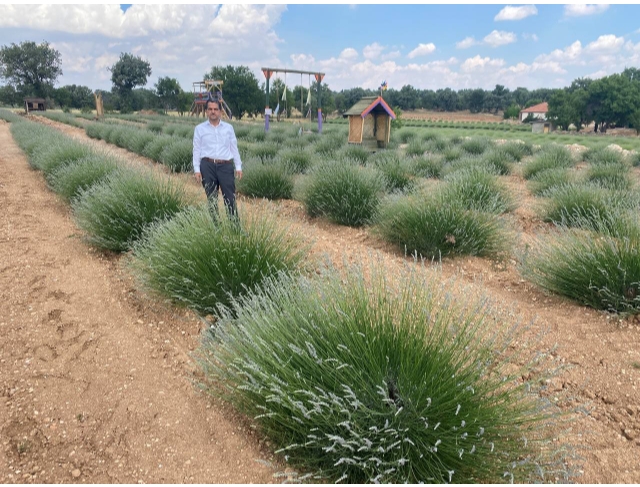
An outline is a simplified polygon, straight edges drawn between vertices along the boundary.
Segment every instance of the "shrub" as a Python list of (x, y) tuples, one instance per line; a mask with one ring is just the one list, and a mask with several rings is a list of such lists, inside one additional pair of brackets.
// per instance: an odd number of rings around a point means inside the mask
[(440, 139), (440, 136), (435, 132), (425, 131), (422, 135), (421, 139), (426, 142), (435, 140)]
[(502, 224), (496, 215), (468, 210), (453, 202), (443, 202), (433, 197), (419, 200), (411, 197), (402, 197), (381, 207), (375, 231), (381, 235), (384, 239), (410, 254), (415, 253), (429, 259), (435, 259), (452, 254), (463, 254), (483, 256), (496, 256), (506, 249), (507, 238)]
[(585, 151), (583, 155), (583, 160), (594, 165), (608, 165), (612, 164), (616, 166), (620, 166), (625, 162), (622, 154), (612, 149), (605, 147), (597, 147), (595, 148), (591, 148)]
[(507, 175), (511, 173), (512, 164), (511, 163), (513, 159), (510, 153), (504, 150), (500, 147), (496, 147), (484, 153), (482, 157), (484, 164), (495, 167), (492, 173), (500, 175)]
[(59, 137), (54, 130), (47, 126), (25, 120), (21, 123), (11, 123), (10, 127), (10, 131), (18, 146), (24, 151), (28, 158), (28, 162), (33, 169), (41, 169), (34, 165), (34, 154), (55, 141)]
[(59, 135), (41, 146), (40, 148), (33, 153), (32, 157), (34, 167), (42, 170), (47, 180), (49, 180), (53, 172), (58, 168), (76, 161), (92, 154), (92, 150), (89, 146), (76, 141), (64, 136)]
[(112, 173), (101, 182), (84, 191), (72, 203), (73, 212), (78, 226), (86, 232), (86, 238), (89, 243), (97, 247), (118, 252), (129, 250), (134, 242), (141, 236), (144, 228), (155, 221), (171, 217), (188, 204), (184, 187), (167, 178), (161, 178), (148, 171), (125, 170)]
[(594, 184), (600, 187), (615, 190), (627, 190), (631, 188), (633, 184), (629, 174), (630, 167), (623, 162), (617, 164), (613, 163), (596, 165), (590, 168), (586, 174), (585, 181), (588, 183)]
[(250, 155), (259, 159), (263, 162), (272, 161), (276, 156), (279, 150), (279, 146), (274, 143), (258, 143), (260, 144), (255, 144), (249, 147), (249, 153)]
[(402, 286), (393, 286), (377, 272), (367, 281), (360, 272), (351, 271), (344, 277), (329, 273), (313, 280), (299, 278), (268, 279), (259, 291), (235, 301), (233, 312), (224, 310), (215, 328), (204, 329), (197, 358), (205, 376), (203, 387), (211, 394), (228, 400), (243, 414), (251, 417), (289, 463), (308, 472), (299, 479), (321, 479), (326, 482), (365, 483), (501, 482), (506, 476), (517, 482), (533, 481), (537, 466), (540, 471), (554, 460), (540, 451), (550, 435), (544, 427), (556, 413), (537, 396), (535, 383), (522, 383), (523, 370), (513, 362), (533, 364), (532, 353), (512, 345), (520, 335), (498, 320), (487, 303), (456, 299), (445, 287), (409, 271)]
[(450, 146), (445, 149), (442, 153), (444, 161), (449, 162), (455, 161), (461, 159), (463, 155), (463, 150), (458, 147), (454, 146)]
[(155, 161), (160, 163), (160, 157), (164, 149), (169, 145), (174, 142), (175, 139), (173, 137), (166, 135), (159, 135), (149, 142), (145, 146), (142, 152), (142, 155)]
[(530, 179), (528, 186), (533, 195), (539, 196), (543, 195), (565, 185), (569, 185), (572, 181), (571, 175), (568, 169), (564, 168), (550, 168), (538, 172), (533, 176)]
[(9, 123), (12, 123), (22, 121), (21, 117), (15, 113), (9, 110), (5, 109), (0, 109), (0, 119), (2, 119)]
[(417, 130), (407, 127), (405, 127), (400, 129), (396, 132), (396, 136), (401, 143), (406, 144), (413, 140), (417, 139)]
[(292, 176), (282, 164), (263, 164), (259, 162), (252, 162), (248, 161), (244, 164), (243, 171), (243, 177), (235, 182), (238, 191), (247, 196), (256, 198), (279, 199), (291, 199), (294, 185)]
[(525, 277), (544, 288), (575, 300), (582, 304), (598, 309), (614, 312), (640, 313), (640, 246), (636, 239), (614, 237), (609, 235), (593, 234), (581, 230), (569, 229), (551, 237), (540, 241), (531, 251), (531, 255), (523, 262), (522, 272)]
[(426, 150), (426, 146), (423, 142), (416, 138), (410, 140), (405, 150), (405, 154), (410, 157), (417, 156), (423, 156)]
[(570, 151), (563, 146), (556, 145), (552, 145), (547, 147), (531, 162), (524, 166), (522, 175), (526, 179), (530, 179), (537, 174), (537, 173), (547, 169), (558, 168), (568, 168), (573, 166), (574, 162), (572, 157)]
[(414, 174), (415, 176), (427, 178), (440, 178), (442, 173), (443, 163), (439, 157), (435, 156), (423, 156), (423, 157), (412, 158), (409, 168), (410, 173)]
[(343, 157), (357, 162), (362, 165), (365, 165), (370, 155), (369, 151), (360, 145), (348, 144), (342, 151)]
[(311, 166), (313, 161), (310, 153), (300, 149), (284, 149), (277, 154), (277, 161), (285, 167), (290, 173), (294, 174), (305, 173)]
[(573, 184), (560, 187), (548, 194), (549, 198), (542, 208), (543, 220), (568, 226), (575, 226), (581, 222), (597, 220), (601, 221), (611, 212), (626, 209), (637, 209), (639, 204), (638, 195), (622, 191), (613, 191), (588, 185), (577, 185)]
[(160, 134), (163, 130), (164, 124), (163, 122), (149, 122), (146, 128), (151, 132), (156, 134)]
[(323, 156), (328, 157), (332, 157), (336, 155), (337, 150), (341, 148), (343, 144), (343, 139), (335, 136), (325, 135), (317, 141), (314, 147), (315, 152)]
[(386, 187), (388, 191), (406, 191), (412, 189), (414, 182), (411, 176), (410, 165), (406, 160), (400, 158), (396, 153), (388, 152), (378, 152), (373, 160), (373, 164), (382, 174), (384, 178)]
[(474, 155), (478, 155), (482, 154), (489, 149), (492, 144), (488, 139), (484, 138), (472, 138), (464, 141), (460, 144), (461, 148), (468, 153)]
[(629, 155), (629, 162), (631, 166), (636, 167), (640, 166), (640, 152), (634, 152)]
[(267, 209), (250, 214), (239, 213), (239, 221), (216, 215), (212, 218), (213, 207), (205, 204), (186, 209), (169, 220), (151, 224), (140, 241), (135, 244), (131, 268), (145, 288), (174, 302), (188, 307), (203, 315), (216, 314), (220, 305), (228, 306), (232, 297), (237, 297), (254, 290), (268, 277), (283, 271), (295, 271), (301, 263), (307, 249), (299, 239), (292, 237), (288, 229), (277, 222), (272, 212)]
[(530, 143), (526, 142), (514, 141), (509, 141), (500, 146), (500, 149), (508, 154), (515, 161), (520, 162), (524, 157), (533, 155), (533, 149)]
[(188, 172), (193, 170), (193, 146), (192, 141), (175, 137), (169, 144), (164, 147), (160, 155), (159, 160), (162, 164), (170, 168), (171, 172)]
[(380, 202), (380, 194), (384, 187), (384, 180), (379, 172), (340, 161), (320, 164), (314, 167), (305, 186), (302, 191), (302, 199), (307, 213), (313, 217), (324, 215), (334, 222), (339, 224), (351, 226), (361, 226), (367, 224), (374, 216)]
[(151, 133), (147, 131), (137, 130), (133, 130), (126, 134), (124, 140), (124, 144), (125, 148), (137, 154), (142, 154), (143, 151), (147, 144), (154, 140), (155, 136)]
[(497, 214), (512, 211), (516, 206), (514, 199), (505, 186), (499, 183), (497, 177), (476, 168), (458, 171), (446, 178), (448, 182), (439, 193), (442, 202), (452, 201), (458, 203), (465, 209), (481, 211)]
[(118, 168), (118, 164), (115, 159), (107, 155), (94, 153), (67, 165), (63, 165), (52, 172), (49, 183), (54, 192), (60, 195), (68, 202), (74, 199), (83, 191), (102, 180)]

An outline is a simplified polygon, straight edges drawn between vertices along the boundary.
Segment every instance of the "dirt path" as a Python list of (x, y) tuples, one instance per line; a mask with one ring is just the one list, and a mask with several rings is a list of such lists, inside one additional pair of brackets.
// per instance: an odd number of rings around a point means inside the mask
[[(121, 272), (116, 260), (109, 260), (90, 250), (76, 238), (66, 238), (79, 232), (69, 220), (69, 211), (46, 189), (41, 176), (29, 170), (20, 152), (15, 149), (11, 167), (1, 168), (1, 177), (11, 177), (11, 182), (0, 180), (4, 185), (0, 191), (14, 195), (17, 214), (27, 214), (10, 224), (3, 224), (1, 245), (8, 247), (0, 259), (0, 269), (15, 262), (18, 267), (2, 271), (0, 278), (4, 288), (22, 289), (2, 300), (2, 326), (11, 328), (10, 334), (0, 329), (2, 336), (21, 336), (37, 332), (40, 344), (50, 343), (59, 332), (54, 331), (45, 342), (42, 328), (49, 329), (49, 321), (52, 317), (57, 331), (56, 313), (49, 315), (54, 309), (62, 309), (64, 313), (57, 318), (59, 322), (83, 323), (83, 308), (90, 326), (104, 333), (103, 327), (93, 321), (114, 323), (121, 327), (119, 346), (135, 348), (141, 359), (145, 359), (144, 344), (149, 346), (144, 366), (120, 365), (119, 361), (108, 362), (108, 358), (124, 355), (118, 348), (110, 349), (100, 343), (95, 343), (94, 353), (83, 354), (102, 364), (110, 364), (82, 375), (83, 379), (94, 381), (103, 376), (106, 383), (116, 384), (107, 411), (120, 398), (135, 387), (145, 387), (139, 377), (149, 368), (149, 363), (161, 362), (162, 372), (152, 376), (161, 384), (167, 384), (167, 373), (181, 386), (165, 390), (168, 410), (193, 407), (201, 415), (188, 423), (196, 429), (203, 424), (213, 425), (200, 431), (204, 439), (218, 438), (220, 425), (224, 425), (227, 441), (236, 441), (235, 447), (225, 442), (224, 448), (230, 453), (233, 447), (244, 448), (249, 472), (256, 471), (257, 481), (270, 478), (268, 472), (259, 470), (250, 463), (259, 456), (247, 428), (234, 437), (234, 427), (222, 419), (220, 423), (213, 419), (216, 414), (188, 383), (190, 365), (186, 351), (197, 345), (198, 324), (188, 312), (164, 311), (164, 324), (153, 303), (140, 296), (133, 283)], [(580, 405), (590, 413), (577, 416), (570, 433), (562, 438), (577, 445), (583, 458), (582, 475), (574, 480), (586, 483), (640, 483), (640, 393), (637, 388), (640, 380), (640, 327), (638, 321), (625, 320), (576, 305), (560, 297), (547, 295), (521, 278), (517, 272), (515, 259), (498, 265), (485, 259), (469, 257), (446, 260), (441, 267), (442, 278), (455, 276), (478, 292), (486, 292), (501, 307), (512, 310), (514, 318), (526, 323), (533, 322), (531, 333), (548, 330), (539, 347), (547, 349), (557, 345), (555, 355), (568, 368), (549, 384), (548, 393), (552, 399), (561, 392), (570, 399), (564, 407)], [(348, 263), (366, 263), (375, 260), (395, 276), (401, 276), (408, 259), (364, 230), (336, 226), (321, 220), (309, 220), (298, 202), (284, 201), (276, 204), (278, 216), (296, 232), (312, 240), (312, 256), (316, 258), (328, 257), (338, 266)], [(511, 176), (505, 180), (521, 204), (511, 219), (515, 230), (516, 249), (521, 249), (543, 225), (537, 220), (530, 206), (535, 201), (528, 194), (521, 178)], [(140, 436), (160, 437), (159, 451), (180, 451), (182, 447), (187, 449), (184, 455), (202, 459), (199, 453), (185, 441), (180, 449), (176, 445), (183, 438), (195, 439), (183, 420), (166, 435), (159, 434), (170, 421), (157, 422), (148, 417), (147, 433), (140, 428), (130, 433), (127, 449), (131, 452), (133, 442), (140, 446)], [(31, 365), (25, 365), (26, 358), (35, 356), (34, 348), (26, 339), (9, 346), (3, 337), (3, 359), (7, 349), (17, 356), (10, 365), (0, 362), (3, 377), (11, 377), (17, 385), (27, 378)], [(90, 141), (82, 129), (46, 121), (66, 134), (99, 147), (105, 147), (135, 163), (150, 164), (149, 160), (99, 141)], [(58, 289), (56, 278), (69, 273), (71, 291), (60, 288), (65, 293), (89, 290), (89, 296), (99, 296), (97, 302), (87, 303), (86, 298), (78, 298), (73, 293), (67, 308), (61, 308), (54, 297), (42, 298)], [(91, 272), (86, 283), (72, 276), (67, 267), (85, 259), (88, 267), (95, 266), (103, 270)], [(61, 247), (37, 259), (32, 258), (33, 253), (24, 247), (50, 247), (43, 242), (57, 234)], [(121, 433), (135, 429), (135, 418), (122, 412), (111, 426)], [(85, 463), (97, 471), (101, 468), (99, 453), (101, 436), (96, 442), (94, 434), (94, 444), (85, 451), (91, 451), (91, 460)], [(60, 233), (61, 224), (49, 216), (41, 215), (42, 201), (68, 226)], [(128, 458), (129, 471), (145, 463), (145, 458), (137, 451)], [(110, 418), (106, 412), (100, 417), (93, 417), (95, 427), (102, 435)], [(55, 403), (60, 410), (68, 409), (68, 390), (57, 394)], [(88, 481), (138, 481), (134, 475), (120, 478), (92, 476)], [(71, 375), (77, 374), (72, 353), (68, 350), (61, 361), (72, 370)], [(228, 460), (212, 454), (213, 461), (204, 461), (204, 465), (220, 465), (221, 473)], [(24, 457), (16, 453), (20, 446), (16, 443), (7, 459), (15, 464)], [(236, 477), (225, 477), (221, 474), (202, 481), (241, 481)], [(242, 198), (242, 205), (249, 210), (256, 203)], [(33, 291), (33, 286), (49, 285), (49, 291)], [(74, 411), (65, 423), (73, 422), (82, 411)], [(68, 471), (64, 471), (67, 477), (46, 477), (54, 481), (70, 479)], [(171, 481), (156, 475), (142, 480)], [(82, 430), (92, 419), (87, 413), (87, 421), (76, 426)], [(41, 201), (34, 208), (26, 209), (30, 201)], [(22, 389), (24, 398), (30, 398), (29, 387)], [(101, 471), (118, 472), (113, 464)], [(229, 453), (232, 459), (230, 471), (239, 455)], [(189, 175), (178, 175), (183, 179), (195, 185)], [(223, 410), (222, 417), (234, 419), (230, 412)], [(67, 457), (67, 470), (71, 471), (75, 468)], [(6, 150), (2, 149), (2, 164), (6, 164)], [(110, 319), (120, 311), (123, 315), (116, 321)], [(174, 481), (186, 481), (187, 477), (174, 476)], [(36, 276), (43, 276), (41, 281), (29, 284)], [(43, 414), (51, 420), (53, 415), (39, 411), (40, 419)], [(50, 268), (44, 265), (50, 259), (55, 265)], [(195, 471), (194, 460), (186, 471)], [(39, 270), (33, 272), (26, 265), (37, 266)], [(10, 218), (11, 212), (4, 212), (2, 219)], [(25, 245), (12, 245), (23, 238)], [(15, 303), (5, 312), (6, 302)], [(46, 363), (40, 369), (47, 370), (51, 367)], [(144, 390), (158, 392), (155, 386)], [(82, 338), (91, 336), (89, 329)], [(3, 138), (9, 132), (3, 127)], [(428, 267), (423, 272), (436, 272)], [(19, 277), (28, 270), (28, 277)], [(243, 468), (237, 468), (235, 473), (240, 474)], [(194, 483), (203, 477), (194, 476)], [(214, 410), (219, 411), (220, 405), (216, 404)], [(205, 424), (202, 417), (210, 418)], [(29, 326), (26, 330), (17, 326)], [(2, 138), (0, 145), (6, 147)]]
[(80, 241), (78, 229), (71, 220), (69, 208), (47, 189), (41, 173), (31, 171), (23, 154), (14, 143), (7, 123), (0, 122), (0, 300), (0, 482), (37, 483), (224, 483), (271, 482), (271, 471), (255, 460), (267, 457), (260, 451), (256, 440), (234, 415), (197, 392), (190, 381), (189, 353), (197, 344), (201, 323), (190, 314), (150, 308), (150, 304), (136, 297), (129, 279), (121, 274), (115, 261), (91, 250)]

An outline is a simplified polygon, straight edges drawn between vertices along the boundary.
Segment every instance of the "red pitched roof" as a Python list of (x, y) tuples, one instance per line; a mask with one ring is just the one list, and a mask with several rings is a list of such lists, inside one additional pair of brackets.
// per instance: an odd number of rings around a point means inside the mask
[(548, 112), (548, 105), (547, 101), (542, 103), (538, 104), (522, 110), (521, 111), (520, 113), (544, 113)]
[(381, 105), (390, 117), (394, 120), (396, 119), (396, 115), (384, 100), (382, 97), (378, 96), (362, 113), (361, 115), (363, 118), (371, 112), (376, 106)]

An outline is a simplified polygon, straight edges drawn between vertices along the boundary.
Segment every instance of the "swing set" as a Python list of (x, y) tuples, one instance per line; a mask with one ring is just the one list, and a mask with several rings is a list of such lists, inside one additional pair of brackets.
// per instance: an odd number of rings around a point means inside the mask
[[(318, 85), (317, 99), (318, 105), (318, 132), (322, 133), (321, 87), (321, 83), (326, 73), (304, 71), (287, 69), (283, 68), (263, 68), (262, 69), (266, 79), (266, 97), (265, 120), (265, 132), (269, 132), (269, 120), (273, 112), (269, 106), (269, 86), (270, 78), (276, 73), (284, 73), (284, 81), (283, 100), (285, 103), (285, 112), (288, 107), (286, 97), (286, 92), (287, 88), (286, 81), (286, 77), (287, 73), (301, 74), (301, 85), (300, 113), (304, 115), (304, 92), (302, 84), (302, 78), (305, 73), (309, 76), (309, 82), (307, 99), (306, 103), (309, 107), (305, 117), (311, 118), (311, 75), (313, 75)], [(275, 114), (279, 120), (279, 112)]]

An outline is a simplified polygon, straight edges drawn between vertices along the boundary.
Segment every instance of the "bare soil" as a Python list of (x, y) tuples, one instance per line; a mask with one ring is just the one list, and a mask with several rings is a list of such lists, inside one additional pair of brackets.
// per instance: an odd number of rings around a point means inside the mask
[[(0, 199), (2, 206), (0, 233), (0, 443), (0, 482), (69, 482), (106, 483), (164, 482), (197, 483), (271, 482), (281, 466), (267, 467), (261, 460), (275, 462), (265, 443), (242, 416), (199, 392), (193, 381), (196, 368), (189, 353), (197, 346), (201, 323), (192, 313), (163, 305), (144, 296), (122, 266), (121, 258), (92, 250), (82, 242), (80, 232), (73, 224), (68, 207), (47, 189), (41, 174), (30, 169), (25, 157), (13, 142), (7, 124), (0, 122)], [(640, 321), (593, 310), (544, 292), (522, 279), (517, 270), (517, 254), (547, 226), (536, 217), (535, 202), (518, 175), (503, 178), (521, 204), (511, 217), (515, 233), (515, 256), (501, 263), (473, 257), (447, 259), (440, 265), (418, 265), (364, 229), (346, 228), (306, 216), (300, 204), (290, 200), (273, 204), (281, 222), (312, 242), (310, 259), (329, 258), (338, 267), (354, 263), (383, 265), (389, 276), (400, 279), (408, 264), (443, 279), (454, 278), (476, 293), (487, 294), (502, 308), (511, 310), (514, 319), (531, 325), (531, 333), (545, 332), (535, 347), (552, 352), (565, 367), (548, 385), (546, 394), (565, 411), (581, 408), (586, 412), (574, 415), (569, 431), (558, 429), (557, 445), (568, 442), (576, 446), (582, 459), (575, 462), (579, 483), (640, 483)], [(73, 138), (104, 148), (108, 144), (89, 140), (81, 129), (39, 119)], [(109, 148), (134, 164), (153, 164), (144, 158), (114, 147)], [(199, 190), (190, 175), (176, 175), (194, 188)], [(246, 211), (259, 203), (239, 198)]]

